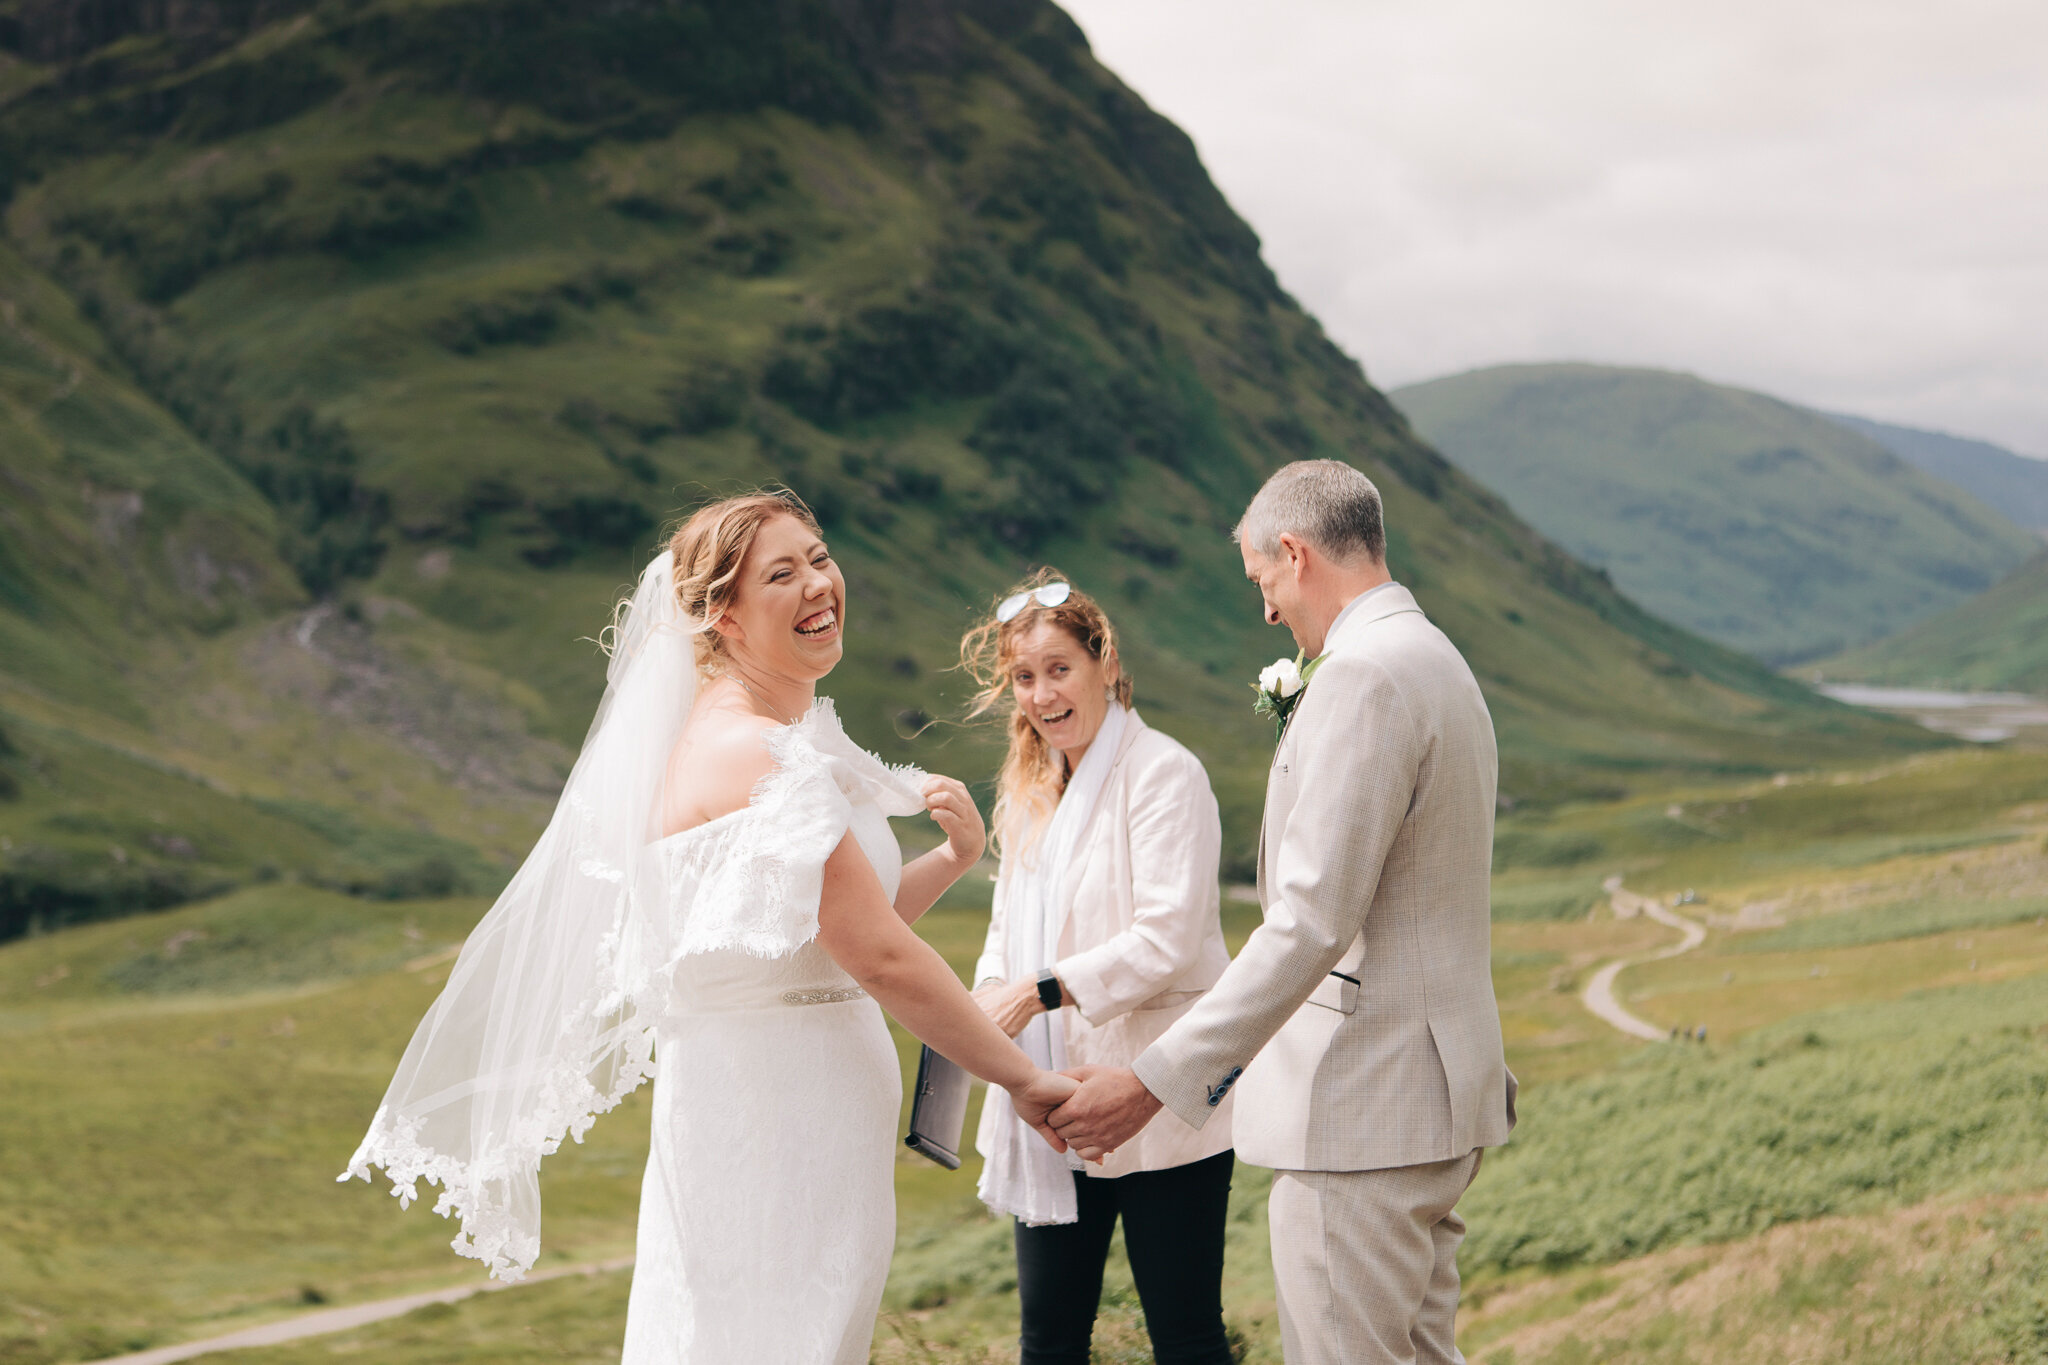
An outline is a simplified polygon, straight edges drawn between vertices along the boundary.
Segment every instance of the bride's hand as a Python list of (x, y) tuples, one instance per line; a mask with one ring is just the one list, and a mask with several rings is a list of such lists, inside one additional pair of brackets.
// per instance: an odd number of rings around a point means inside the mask
[(949, 856), (963, 868), (969, 867), (979, 860), (986, 846), (985, 828), (980, 812), (964, 784), (953, 778), (933, 774), (928, 778), (923, 789), (926, 808), (945, 834)]
[(1078, 1082), (1067, 1076), (1041, 1070), (1028, 1083), (1009, 1092), (1011, 1101), (1019, 1116), (1042, 1136), (1057, 1152), (1066, 1152), (1066, 1145), (1050, 1125), (1049, 1114), (1080, 1088)]

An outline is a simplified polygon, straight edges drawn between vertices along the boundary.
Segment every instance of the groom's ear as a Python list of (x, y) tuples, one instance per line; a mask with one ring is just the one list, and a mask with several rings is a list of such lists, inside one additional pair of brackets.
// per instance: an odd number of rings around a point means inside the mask
[(1278, 538), (1281, 556), (1286, 562), (1289, 572), (1298, 581), (1307, 566), (1308, 546), (1305, 541), (1291, 533), (1282, 532)]

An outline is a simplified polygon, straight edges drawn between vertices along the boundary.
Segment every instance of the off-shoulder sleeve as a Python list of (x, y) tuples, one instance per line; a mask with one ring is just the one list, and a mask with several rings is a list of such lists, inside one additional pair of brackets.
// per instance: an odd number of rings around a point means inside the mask
[(676, 956), (734, 950), (762, 957), (782, 957), (817, 937), (824, 865), (850, 829), (854, 809), (827, 761), (799, 728), (770, 731), (766, 740), (776, 765), (757, 787), (750, 805), (721, 836), (690, 851), (697, 868), (679, 871), (693, 883), (674, 946)]

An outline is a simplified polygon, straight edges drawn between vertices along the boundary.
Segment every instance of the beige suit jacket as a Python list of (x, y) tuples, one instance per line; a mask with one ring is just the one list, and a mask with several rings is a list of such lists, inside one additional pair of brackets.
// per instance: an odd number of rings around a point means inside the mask
[(1218, 984), (1133, 1064), (1138, 1076), (1170, 1110), (1195, 1127), (1236, 1087), (1235, 1148), (1248, 1161), (1283, 1170), (1369, 1170), (1446, 1160), (1505, 1141), (1514, 1121), (1515, 1080), (1505, 1067), (1489, 954), (1489, 877), (1498, 762), (1490, 717), (1471, 669), (1404, 588), (1392, 584), (1360, 602), (1334, 633), (1274, 755), (1262, 832), (1258, 885), (1265, 918)]
[[(1219, 918), (1220, 819), (1206, 771), (1192, 752), (1132, 714), (1095, 810), (1078, 843), (1059, 896), (1062, 918), (1055, 969), (1072, 1003), (1061, 1010), (1069, 1064), (1125, 1067), (1195, 1003), (1230, 964)], [(1109, 1177), (1176, 1166), (1219, 1153), (1232, 1145), (1228, 1104), (1199, 1129), (1164, 1111), (1099, 1166), (1088, 1165), (1087, 1174)], [(1005, 979), (1010, 879), (999, 873), (989, 931), (974, 980)], [(989, 1124), (996, 1105), (985, 1105), (980, 1140), (982, 1151), (990, 1150)]]

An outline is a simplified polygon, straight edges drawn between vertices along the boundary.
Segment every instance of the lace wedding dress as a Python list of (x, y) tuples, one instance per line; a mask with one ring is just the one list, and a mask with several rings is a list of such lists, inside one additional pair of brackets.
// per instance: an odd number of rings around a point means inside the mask
[(671, 919), (726, 945), (678, 959), (669, 1010), (656, 1025), (653, 1142), (643, 1188), (624, 1357), (626, 1365), (865, 1364), (893, 1245), (895, 1128), (901, 1097), (899, 1063), (880, 1010), (815, 942), (822, 864), (849, 828), (893, 900), (900, 879), (901, 855), (886, 817), (922, 810), (916, 783), (853, 745), (825, 702), (802, 722), (771, 735), (778, 767), (747, 808), (654, 844)]
[(451, 1247), (507, 1281), (520, 1279), (540, 1255), (540, 1162), (654, 1076), (652, 1149), (644, 1181), (624, 1358), (626, 1365), (857, 1365), (865, 1361), (894, 1239), (893, 1161), (901, 1075), (881, 1011), (816, 943), (824, 862), (850, 832), (893, 900), (903, 866), (887, 817), (920, 813), (922, 773), (888, 767), (847, 738), (829, 702), (766, 737), (776, 764), (745, 809), (663, 839), (657, 825), (666, 763), (696, 700), (695, 624), (680, 613), (666, 554), (649, 564), (611, 632), (607, 691), (549, 826), (460, 952), (442, 991), (417, 1028), (343, 1181), (383, 1166), (403, 1206), (437, 1183), (435, 1211), (461, 1224)]

